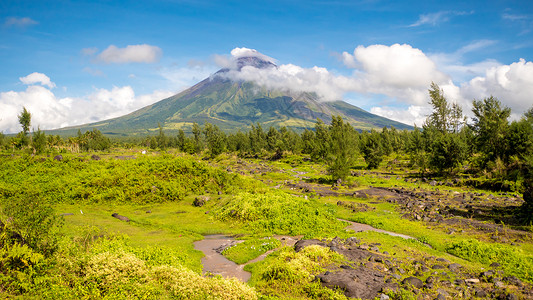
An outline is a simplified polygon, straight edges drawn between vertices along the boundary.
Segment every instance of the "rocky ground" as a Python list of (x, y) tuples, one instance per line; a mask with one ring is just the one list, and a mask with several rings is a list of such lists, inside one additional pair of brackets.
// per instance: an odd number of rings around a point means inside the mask
[(346, 296), (364, 299), (373, 299), (377, 297), (381, 299), (389, 299), (386, 293), (391, 290), (405, 289), (413, 292), (420, 299), (470, 299), (474, 298), (489, 299), (533, 299), (533, 286), (523, 282), (514, 276), (504, 277), (498, 263), (493, 263), (490, 269), (478, 274), (468, 272), (466, 268), (456, 263), (450, 263), (447, 259), (430, 256), (400, 260), (386, 251), (381, 252), (378, 244), (366, 244), (353, 237), (345, 240), (337, 238), (330, 241), (320, 240), (299, 240), (294, 247), (297, 252), (307, 246), (314, 245), (321, 245), (343, 255), (348, 262), (338, 267), (333, 267), (321, 274), (317, 275), (315, 279), (320, 281), (322, 285), (334, 289), (341, 289)]

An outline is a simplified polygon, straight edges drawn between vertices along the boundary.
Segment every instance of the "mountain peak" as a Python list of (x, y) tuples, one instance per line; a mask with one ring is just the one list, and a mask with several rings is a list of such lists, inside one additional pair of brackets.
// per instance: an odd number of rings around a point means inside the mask
[(245, 56), (237, 58), (236, 62), (236, 66), (238, 70), (240, 70), (244, 67), (247, 66), (251, 66), (260, 69), (264, 69), (274, 67), (276, 67), (276, 65), (270, 61), (261, 58), (256, 56)]

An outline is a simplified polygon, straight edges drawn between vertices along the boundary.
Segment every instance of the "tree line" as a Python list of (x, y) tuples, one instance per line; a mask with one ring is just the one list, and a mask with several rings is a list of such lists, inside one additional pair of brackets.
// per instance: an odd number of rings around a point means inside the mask
[[(193, 123), (191, 136), (180, 130), (176, 136), (168, 136), (160, 124), (158, 134), (141, 139), (136, 144), (147, 148), (165, 150), (169, 148), (192, 154), (204, 153), (212, 158), (226, 152), (236, 153), (244, 157), (269, 157), (273, 159), (281, 158), (286, 153), (309, 155), (313, 161), (326, 163), (332, 180), (346, 179), (359, 156), (364, 158), (368, 169), (378, 168), (385, 158), (390, 158), (392, 154), (408, 157), (411, 167), (419, 171), (421, 176), (454, 176), (460, 173), (483, 177), (494, 182), (518, 182), (526, 186), (531, 186), (533, 171), (533, 106), (518, 120), (510, 121), (511, 111), (496, 98), (491, 96), (482, 100), (474, 100), (472, 112), (474, 117), (468, 121), (460, 106), (447, 100), (439, 86), (432, 83), (428, 93), (433, 110), (422, 126), (411, 131), (385, 127), (381, 130), (358, 131), (339, 116), (334, 116), (328, 125), (318, 118), (312, 130), (306, 129), (300, 134), (287, 127), (265, 129), (259, 124), (252, 124), (250, 130), (225, 133), (214, 124), (206, 123), (202, 126)], [(28, 149), (34, 153), (41, 153), (47, 149), (63, 147), (73, 152), (110, 149), (112, 141), (95, 128), (64, 140), (57, 136), (47, 136), (39, 129), (29, 134), (31, 114), (24, 108), (19, 117), (22, 130), (17, 136), (9, 139), (0, 134), (0, 146), (7, 148)]]

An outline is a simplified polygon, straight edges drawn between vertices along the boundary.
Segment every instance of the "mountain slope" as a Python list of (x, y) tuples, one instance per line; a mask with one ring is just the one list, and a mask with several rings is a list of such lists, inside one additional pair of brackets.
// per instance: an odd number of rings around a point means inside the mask
[[(209, 78), (180, 93), (121, 117), (95, 123), (71, 127), (58, 130), (59, 133), (70, 134), (76, 132), (79, 128), (83, 131), (96, 128), (107, 134), (143, 135), (151, 133), (157, 130), (159, 123), (169, 133), (182, 129), (188, 133), (195, 122), (201, 125), (207, 122), (217, 125), (223, 130), (229, 132), (248, 129), (252, 123), (259, 123), (264, 128), (285, 126), (298, 131), (308, 128), (313, 128), (318, 117), (328, 123), (333, 115), (340, 115), (357, 129), (362, 130), (394, 126), (399, 129), (409, 129), (413, 127), (375, 115), (342, 101), (329, 102), (319, 101), (319, 97), (315, 93), (284, 91), (266, 88), (249, 81), (233, 81), (224, 76), (230, 69), (222, 69)], [(253, 57), (245, 57), (238, 60), (235, 68), (239, 70), (245, 66), (252, 66), (256, 68), (275, 68), (275, 64)]]

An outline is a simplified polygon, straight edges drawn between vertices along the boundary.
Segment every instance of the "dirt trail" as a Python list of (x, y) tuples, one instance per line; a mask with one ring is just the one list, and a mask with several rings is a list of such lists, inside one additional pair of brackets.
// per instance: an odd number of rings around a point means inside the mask
[(250, 272), (244, 271), (244, 265), (239, 265), (227, 259), (215, 250), (222, 245), (231, 243), (235, 239), (224, 235), (206, 235), (203, 240), (194, 242), (194, 247), (195, 249), (203, 252), (205, 256), (201, 260), (203, 267), (203, 271), (204, 273), (208, 272), (228, 278), (234, 277), (244, 282), (248, 281), (251, 276)]
[(388, 234), (388, 235), (400, 237), (406, 239), (416, 239), (413, 237), (409, 236), (380, 229), (375, 228), (369, 225), (350, 221), (342, 219), (337, 219), (351, 224), (344, 229), (350, 229), (355, 231), (356, 232), (369, 231), (373, 231)]
[[(244, 282), (247, 282), (251, 276), (250, 272), (244, 271), (244, 267), (248, 264), (260, 261), (277, 249), (271, 250), (250, 261), (243, 265), (239, 265), (227, 259), (215, 250), (216, 249), (223, 245), (228, 244), (235, 240), (234, 238), (218, 234), (220, 235), (206, 235), (203, 240), (194, 242), (194, 247), (195, 249), (203, 252), (205, 256), (201, 260), (204, 273), (209, 272), (213, 274), (220, 275), (226, 278), (230, 278), (234, 277)], [(373, 231), (385, 233), (394, 236), (401, 237), (407, 239), (411, 239), (414, 237), (378, 229), (368, 225), (341, 219), (340, 220), (351, 224), (345, 228), (358, 232), (363, 231)], [(280, 236), (275, 236), (273, 237), (281, 241), (282, 246), (293, 246), (302, 237)]]

